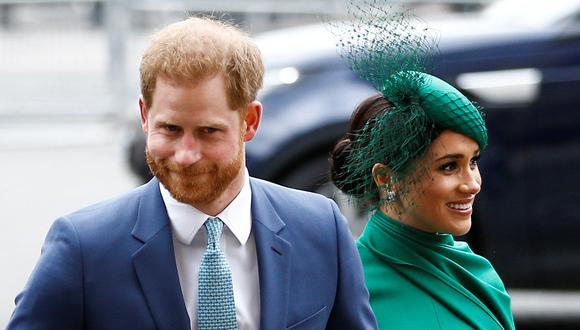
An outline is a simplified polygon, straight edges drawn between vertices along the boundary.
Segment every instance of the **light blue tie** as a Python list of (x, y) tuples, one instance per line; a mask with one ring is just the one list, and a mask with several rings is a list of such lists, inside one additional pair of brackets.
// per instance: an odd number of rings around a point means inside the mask
[(234, 299), (231, 271), (224, 254), (220, 247), (220, 238), (224, 224), (219, 218), (208, 218), (204, 224), (207, 234), (207, 246), (202, 258), (199, 274), (198, 293), (198, 329), (203, 330), (224, 330), (237, 329), (236, 313)]

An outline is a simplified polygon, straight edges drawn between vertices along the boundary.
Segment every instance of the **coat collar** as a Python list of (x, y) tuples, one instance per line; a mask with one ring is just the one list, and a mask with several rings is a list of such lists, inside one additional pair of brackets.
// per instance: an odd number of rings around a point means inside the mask
[[(175, 260), (170, 222), (160, 193), (158, 181), (154, 178), (143, 187), (137, 221), (131, 234), (144, 244), (133, 256), (133, 262), (139, 281), (158, 329), (190, 329), (190, 322), (182, 295)], [(255, 234), (259, 273), (260, 289), (260, 324), (262, 329), (280, 329), (286, 327), (290, 277), (290, 261), (292, 245), (283, 237), (286, 225), (278, 213), (275, 203), (281, 200), (275, 200), (272, 194), (275, 190), (267, 186), (271, 184), (252, 178), (250, 182), (252, 190), (252, 215)]]
[(273, 189), (267, 186), (271, 184), (252, 178), (250, 182), (252, 189), (252, 216), (254, 225), (259, 272), (260, 292), (260, 323), (262, 329), (284, 329), (286, 325), (289, 292), (290, 274), (290, 262), (292, 245), (282, 237), (286, 225), (276, 209), (272, 195)]
[(138, 188), (142, 190), (141, 195), (136, 223), (131, 234), (140, 241), (144, 243), (150, 240), (167, 226), (170, 224), (165, 205), (162, 199), (159, 187), (159, 182), (155, 177), (146, 184)]
[(165, 330), (171, 330), (175, 329), (182, 330), (190, 329), (190, 322), (181, 291), (173, 246), (171, 229), (169, 219), (159, 189), (159, 183), (155, 178), (139, 189), (143, 189), (139, 205), (137, 220), (132, 232), (133, 236), (143, 243), (142, 247), (133, 254), (133, 264), (140, 284), (152, 315), (158, 329)]

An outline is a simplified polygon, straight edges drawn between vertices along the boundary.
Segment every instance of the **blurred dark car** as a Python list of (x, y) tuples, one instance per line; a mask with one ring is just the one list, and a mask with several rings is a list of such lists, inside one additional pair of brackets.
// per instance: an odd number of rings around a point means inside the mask
[[(475, 250), (491, 260), (509, 288), (580, 290), (580, 95), (580, 1), (497, 1), (480, 12), (465, 16), (427, 20), (429, 26), (440, 33), (439, 53), (435, 60), (435, 74), (453, 84), (485, 109), (490, 138), (489, 146), (479, 163), (483, 178), (483, 188), (477, 199), (472, 229), (467, 239)], [(315, 25), (267, 33), (256, 37), (265, 57), (267, 69), (265, 87), (260, 96), (265, 109), (258, 136), (247, 145), (247, 165), (252, 175), (290, 186), (320, 192), (335, 198), (351, 222), (351, 229), (356, 237), (364, 224), (365, 215), (357, 214), (328, 181), (328, 154), (331, 147), (345, 132), (347, 120), (357, 104), (375, 91), (350, 71), (336, 53), (332, 36), (322, 25)], [(143, 155), (144, 141), (140, 136), (132, 162), (134, 169), (146, 170)]]

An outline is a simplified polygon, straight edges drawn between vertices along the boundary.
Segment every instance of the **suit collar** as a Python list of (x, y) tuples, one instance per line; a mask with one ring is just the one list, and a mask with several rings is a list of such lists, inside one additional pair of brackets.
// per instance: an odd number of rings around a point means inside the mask
[[(159, 189), (159, 182), (153, 178), (148, 184), (144, 185), (139, 207), (138, 218), (131, 234), (144, 244), (133, 256), (133, 262), (137, 276), (158, 329), (189, 329), (190, 324), (180, 287), (175, 260), (170, 223)], [(252, 215), (255, 234), (260, 286), (260, 324), (262, 329), (282, 329), (286, 327), (290, 277), (290, 263), (292, 246), (283, 236), (286, 225), (278, 213), (277, 203), (281, 202), (280, 196), (272, 196), (278, 190), (267, 186), (271, 184), (251, 178), (250, 182), (252, 190)]]
[(143, 246), (133, 254), (133, 264), (140, 284), (158, 329), (167, 330), (174, 329), (185, 330), (190, 328), (190, 322), (183, 299), (175, 259), (171, 229), (165, 206), (160, 194), (158, 181), (154, 179), (142, 187), (143, 191), (140, 198), (138, 217), (132, 232), (133, 236), (142, 242)]
[(266, 185), (272, 184), (255, 178), (250, 178), (250, 182), (252, 193), (252, 204), (251, 208), (252, 212), (252, 218), (263, 225), (269, 230), (274, 233), (279, 233), (286, 225), (280, 217), (271, 200), (271, 196), (267, 195), (267, 189)]
[[(171, 224), (173, 235), (181, 242), (186, 245), (190, 245), (192, 241), (207, 219), (212, 216), (204, 213), (191, 205), (176, 200), (167, 189), (161, 183), (159, 187)], [(215, 216), (221, 219), (241, 245), (245, 245), (250, 236), (252, 223), (251, 222), (251, 190), (249, 182), (249, 175), (245, 173), (244, 183), (241, 190), (229, 204), (220, 213)]]
[(161, 196), (158, 179), (154, 178), (143, 186), (139, 188), (143, 190), (141, 195), (136, 223), (132, 231), (133, 236), (142, 242), (146, 242), (156, 235), (160, 231), (170, 224), (165, 206)]
[(269, 184), (256, 179), (251, 179), (252, 193), (252, 216), (254, 220), (254, 225), (260, 284), (260, 324), (262, 329), (285, 329), (286, 323), (289, 293), (291, 252), (292, 246), (283, 236), (286, 225), (279, 215), (272, 194), (275, 190), (267, 186)]

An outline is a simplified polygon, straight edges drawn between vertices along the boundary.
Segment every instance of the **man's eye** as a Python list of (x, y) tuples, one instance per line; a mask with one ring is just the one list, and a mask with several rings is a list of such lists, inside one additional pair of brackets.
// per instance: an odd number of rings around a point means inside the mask
[(173, 125), (167, 124), (169, 125), (164, 125), (164, 129), (171, 132), (177, 132), (179, 129), (179, 127), (175, 125)]
[(214, 133), (218, 131), (218, 129), (211, 127), (205, 127), (203, 130), (205, 133), (210, 134)]

